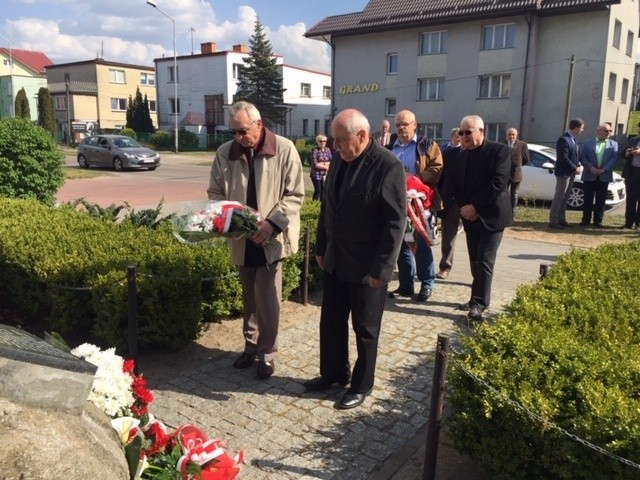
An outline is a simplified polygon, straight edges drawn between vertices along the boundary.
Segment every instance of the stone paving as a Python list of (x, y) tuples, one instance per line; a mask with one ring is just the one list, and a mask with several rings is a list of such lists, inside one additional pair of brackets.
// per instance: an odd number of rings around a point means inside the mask
[[(275, 376), (266, 381), (256, 380), (255, 369), (235, 370), (230, 366), (239, 352), (224, 352), (154, 388), (156, 397), (153, 410), (157, 417), (174, 426), (192, 422), (209, 434), (226, 440), (232, 455), (240, 449), (245, 451), (245, 464), (240, 478), (255, 480), (266, 479), (388, 479), (400, 466), (401, 462), (414, 452), (427, 423), (437, 334), (450, 334), (454, 346), (457, 336), (470, 333), (465, 315), (455, 307), (469, 299), (470, 276), (464, 234), (457, 241), (455, 266), (448, 279), (437, 284), (432, 297), (427, 303), (419, 304), (408, 299), (388, 300), (382, 324), (375, 388), (361, 408), (344, 411), (332, 408), (344, 390), (338, 387), (322, 393), (305, 393), (301, 381), (318, 375), (318, 329), (319, 311), (311, 318), (302, 319), (281, 332)], [(554, 263), (557, 256), (569, 250), (568, 246), (504, 238), (499, 253), (494, 276), (491, 314), (499, 312), (512, 298), (518, 285), (538, 281), (540, 264)], [(434, 254), (439, 261), (439, 247), (434, 247)]]

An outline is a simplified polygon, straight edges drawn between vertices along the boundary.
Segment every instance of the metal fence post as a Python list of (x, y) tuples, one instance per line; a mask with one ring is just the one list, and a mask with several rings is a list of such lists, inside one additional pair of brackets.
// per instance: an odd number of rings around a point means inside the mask
[(309, 281), (308, 281), (310, 266), (310, 232), (309, 227), (306, 227), (304, 237), (305, 241), (304, 264), (304, 269), (302, 283), (302, 302), (305, 307), (308, 302), (308, 287)]
[(128, 351), (129, 357), (137, 363), (138, 350), (137, 339), (138, 322), (137, 315), (137, 303), (136, 299), (137, 295), (136, 272), (136, 268), (134, 264), (127, 267), (127, 279), (128, 319)]

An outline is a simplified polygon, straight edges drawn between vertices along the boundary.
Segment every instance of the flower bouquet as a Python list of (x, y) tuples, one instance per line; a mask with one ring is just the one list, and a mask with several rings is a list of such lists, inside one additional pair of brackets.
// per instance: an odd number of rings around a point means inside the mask
[(184, 243), (196, 243), (216, 237), (239, 238), (253, 235), (257, 231), (261, 218), (259, 213), (253, 209), (239, 202), (231, 201), (211, 201), (201, 212), (179, 216), (174, 219), (174, 234), (178, 240)]
[(419, 235), (423, 238), (427, 246), (431, 246), (435, 244), (435, 235), (430, 208), (432, 204), (435, 193), (433, 189), (423, 183), (419, 177), (412, 175), (407, 175), (407, 213), (408, 221), (404, 240), (415, 253), (417, 237)]

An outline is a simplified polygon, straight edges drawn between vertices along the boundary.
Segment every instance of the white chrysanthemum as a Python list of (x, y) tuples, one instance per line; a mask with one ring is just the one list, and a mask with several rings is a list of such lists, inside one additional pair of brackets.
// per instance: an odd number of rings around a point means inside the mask
[(95, 354), (101, 350), (97, 346), (87, 343), (85, 343), (72, 350), (71, 349), (71, 353), (76, 356), (86, 359), (86, 358)]

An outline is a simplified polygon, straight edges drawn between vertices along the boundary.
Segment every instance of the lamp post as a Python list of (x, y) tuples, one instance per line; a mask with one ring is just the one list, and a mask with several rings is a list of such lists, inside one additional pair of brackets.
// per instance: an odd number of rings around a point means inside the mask
[(12, 50), (11, 43), (12, 43), (10, 39), (0, 34), (0, 38), (2, 38), (9, 42), (9, 48), (8, 46), (9, 56), (10, 79), (11, 91), (11, 104), (9, 107), (9, 113), (12, 114), (11, 116), (15, 117), (15, 103), (14, 88), (13, 67), (13, 63)]
[(175, 153), (178, 153), (178, 103), (178, 74), (177, 67), (176, 44), (176, 35), (175, 20), (170, 16), (159, 8), (154, 0), (147, 0), (146, 3), (151, 6), (164, 16), (171, 20), (173, 29), (173, 48), (174, 70), (173, 74), (174, 88), (174, 136), (175, 142), (174, 149)]

